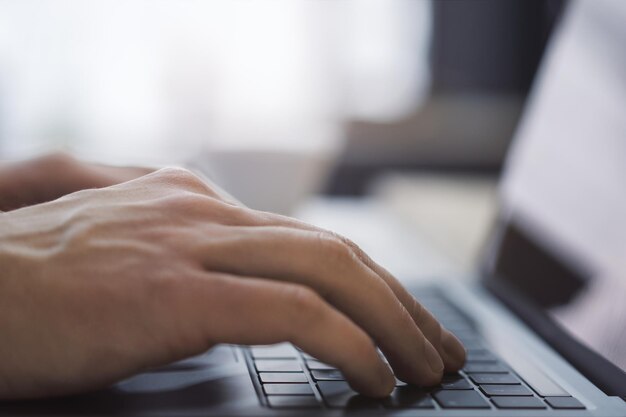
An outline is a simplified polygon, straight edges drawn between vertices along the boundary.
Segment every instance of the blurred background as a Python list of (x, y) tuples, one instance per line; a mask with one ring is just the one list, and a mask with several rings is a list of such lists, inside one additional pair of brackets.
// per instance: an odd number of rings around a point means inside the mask
[(406, 0), (275, 1), (127, 0), (1, 0), (0, 5), (0, 154), (5, 158), (22, 157), (52, 149), (63, 149), (94, 160), (112, 163), (177, 163), (201, 152), (242, 150), (327, 153), (337, 157), (326, 190), (335, 193), (362, 193), (373, 175), (387, 168), (498, 171), (549, 33), (564, 4), (554, 0), (486, 0), (452, 1)]
[[(448, 176), (460, 176), (466, 181), (496, 178), (551, 32), (566, 4), (560, 0), (336, 0), (249, 1), (235, 0), (0, 0), (0, 159), (24, 158), (54, 150), (63, 150), (93, 161), (113, 164), (186, 165), (203, 171), (253, 208), (292, 213), (315, 193), (337, 196), (382, 194), (392, 203), (399, 192), (406, 206), (408, 188), (445, 194)], [(432, 208), (424, 198), (408, 206), (413, 213), (440, 212), (441, 204)], [(417, 173), (427, 184), (419, 188), (420, 181), (384, 180), (398, 173)], [(468, 193), (491, 195), (491, 183), (482, 181)]]

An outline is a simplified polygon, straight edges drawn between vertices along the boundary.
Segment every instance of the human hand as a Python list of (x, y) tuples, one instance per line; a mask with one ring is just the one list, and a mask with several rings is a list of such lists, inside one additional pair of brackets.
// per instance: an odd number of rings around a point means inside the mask
[(152, 172), (151, 168), (127, 167), (118, 167), (87, 163), (62, 153), (54, 153), (24, 161), (0, 163), (0, 211), (8, 211), (27, 206), (50, 201), (63, 196), (83, 189), (100, 188), (124, 182)]
[(456, 371), (464, 364), (465, 352), (456, 338), (442, 327), (389, 273), (369, 259), (356, 245), (339, 236), (289, 218), (248, 209), (222, 195), (216, 188), (183, 169), (165, 169), (118, 185), (74, 193), (54, 201), (0, 214), (0, 335), (0, 398), (28, 398), (69, 394), (103, 387), (140, 371), (198, 354), (219, 343), (266, 344), (289, 341), (321, 360), (339, 368), (354, 389), (366, 395), (380, 397), (391, 393), (395, 378), (376, 350), (379, 345), (399, 379), (421, 385), (437, 384), (444, 370)]

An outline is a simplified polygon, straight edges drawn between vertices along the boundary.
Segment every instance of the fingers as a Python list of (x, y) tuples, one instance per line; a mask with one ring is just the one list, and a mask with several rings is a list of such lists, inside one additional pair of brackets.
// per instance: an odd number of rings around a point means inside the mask
[(350, 246), (360, 260), (382, 278), (392, 290), (396, 296), (405, 307), (424, 334), (442, 357), (446, 371), (451, 372), (457, 371), (464, 365), (465, 359), (465, 351), (460, 341), (450, 332), (441, 326), (434, 316), (415, 299), (393, 275), (376, 263), (355, 244), (344, 238), (345, 243)]
[(304, 286), (253, 278), (243, 279), (223, 274), (206, 274), (204, 280), (189, 294), (192, 299), (191, 305), (196, 306), (194, 318), (199, 328), (206, 329), (206, 339), (235, 344), (268, 344), (289, 341), (315, 357), (340, 369), (354, 389), (368, 396), (383, 397), (391, 392), (395, 381), (389, 368), (382, 360), (368, 335), (344, 315), (331, 306), (312, 290)]
[(375, 262), (353, 242), (343, 237), (297, 220), (287, 217), (270, 213), (260, 213), (264, 223), (326, 233), (334, 235), (351, 249), (359, 260), (385, 281), (410, 314), (415, 322), (440, 355), (444, 363), (446, 372), (454, 372), (462, 368), (465, 362), (466, 354), (461, 342), (450, 332), (441, 326), (431, 313), (420, 304), (391, 273)]
[(203, 234), (211, 237), (195, 242), (196, 254), (207, 270), (226, 272), (244, 276), (259, 276), (297, 283), (311, 288), (347, 315), (373, 338), (386, 356), (399, 378), (420, 385), (433, 385), (440, 381), (444, 365), (440, 356), (415, 323), (411, 316), (386, 283), (376, 274), (360, 262), (344, 244), (333, 237), (315, 232), (281, 227), (232, 227), (221, 237), (209, 232)]
[[(291, 218), (273, 214), (254, 211), (241, 206), (232, 200), (226, 199), (207, 182), (188, 171), (181, 169), (165, 169), (148, 176), (162, 185), (185, 190), (197, 195), (207, 197), (201, 204), (197, 198), (184, 199), (177, 197), (171, 203), (178, 208), (184, 205), (184, 211), (200, 219), (206, 216), (206, 212), (211, 212), (212, 222), (228, 225), (241, 225), (260, 226), (275, 225), (309, 232), (324, 236), (324, 240), (333, 241), (334, 252), (349, 252), (353, 255), (344, 257), (352, 259), (353, 269), (359, 263), (370, 272), (361, 275), (377, 278), (387, 284), (385, 290), (390, 290), (434, 349), (442, 362), (446, 371), (455, 371), (461, 368), (465, 360), (465, 351), (458, 339), (440, 325), (436, 319), (424, 308), (416, 300), (389, 272), (374, 262), (356, 245), (347, 239)], [(241, 271), (231, 270), (225, 265), (226, 271), (246, 274), (259, 275), (255, 269)], [(254, 244), (249, 249), (248, 254), (240, 254), (239, 259), (258, 252), (258, 247)], [(276, 253), (267, 253), (265, 262), (276, 261)], [(269, 270), (263, 276), (274, 277), (282, 271), (278, 270)], [(227, 230), (225, 236), (231, 236), (232, 230)], [(233, 246), (232, 250), (236, 250), (236, 241), (232, 240)], [(393, 352), (386, 350), (386, 354), (393, 356)], [(425, 352), (431, 352), (430, 348), (426, 345)], [(309, 249), (314, 249), (315, 245), (309, 245)], [(317, 278), (309, 276), (314, 282)], [(325, 274), (332, 276), (332, 271)], [(388, 357), (392, 363), (395, 359)], [(302, 251), (311, 254), (310, 250)], [(222, 260), (231, 259), (225, 256)], [(331, 287), (337, 284), (332, 282)], [(320, 266), (316, 265), (319, 271)]]

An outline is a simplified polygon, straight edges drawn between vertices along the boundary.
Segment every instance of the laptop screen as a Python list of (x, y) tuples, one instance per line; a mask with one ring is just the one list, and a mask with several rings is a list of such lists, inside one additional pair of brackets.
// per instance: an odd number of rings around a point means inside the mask
[(510, 152), (501, 186), (501, 194), (504, 217), (509, 226), (500, 238), (491, 273), (530, 300), (571, 336), (621, 370), (626, 370), (626, 2), (618, 0), (572, 2), (566, 12), (546, 54), (529, 103)]

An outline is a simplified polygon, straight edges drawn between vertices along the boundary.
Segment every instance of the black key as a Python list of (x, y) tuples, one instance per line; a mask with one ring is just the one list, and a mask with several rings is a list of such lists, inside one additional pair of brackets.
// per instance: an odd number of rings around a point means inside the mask
[(308, 383), (300, 384), (295, 384), (292, 383), (288, 384), (263, 384), (263, 388), (266, 395), (314, 395), (312, 387)]
[(495, 397), (491, 399), (497, 407), (503, 409), (545, 409), (546, 407), (544, 403), (539, 399), (535, 397)]
[(532, 391), (526, 387), (522, 385), (481, 385), (480, 388), (486, 395), (491, 396), (533, 396)]
[(585, 409), (585, 406), (581, 402), (576, 399), (572, 397), (548, 397), (544, 400), (552, 407), (556, 409)]
[(485, 384), (505, 384), (510, 385), (521, 384), (521, 381), (515, 376), (511, 374), (471, 374), (470, 377), (475, 383), (480, 385)]
[(258, 372), (302, 372), (301, 366), (299, 362), (294, 360), (256, 360), (255, 365)]
[(350, 388), (347, 382), (341, 381), (318, 381), (318, 387), (325, 402), (330, 408), (379, 408), (382, 404), (380, 401), (370, 398), (362, 396)]
[(273, 408), (318, 408), (321, 406), (314, 396), (282, 396), (278, 395), (276, 396), (271, 396), (267, 397), (268, 404)]
[(439, 404), (444, 408), (478, 408), (482, 409), (491, 407), (489, 405), (486, 401), (479, 393), (473, 390), (443, 390), (434, 393), (433, 395)]
[(334, 367), (325, 363), (318, 361), (313, 361), (309, 360), (308, 362), (307, 360), (307, 367), (311, 370), (335, 370), (338, 369)]
[(341, 381), (321, 381), (317, 383), (317, 384), (321, 394), (323, 398), (328, 398), (333, 396), (342, 395), (357, 395), (356, 391), (351, 389), (347, 382)]
[(254, 359), (295, 359), (297, 356), (297, 351), (292, 345), (285, 343), (281, 344), (266, 346), (255, 346), (251, 348), (251, 353)]
[(336, 369), (332, 370), (316, 370), (312, 371), (313, 378), (317, 381), (334, 380), (341, 381), (346, 379), (341, 372)]
[(508, 369), (504, 365), (496, 363), (475, 362), (471, 363), (467, 363), (463, 369), (467, 373), (508, 373)]
[(448, 390), (470, 390), (474, 387), (466, 380), (460, 376), (455, 377), (444, 377), (440, 384), (437, 388)]
[(271, 372), (269, 373), (259, 373), (260, 380), (264, 383), (307, 383), (308, 381), (304, 373)]
[(384, 400), (385, 407), (392, 408), (423, 408), (431, 409), (435, 407), (433, 401), (430, 397), (424, 390), (414, 386), (410, 386), (406, 386), (396, 387), (388, 398)]

